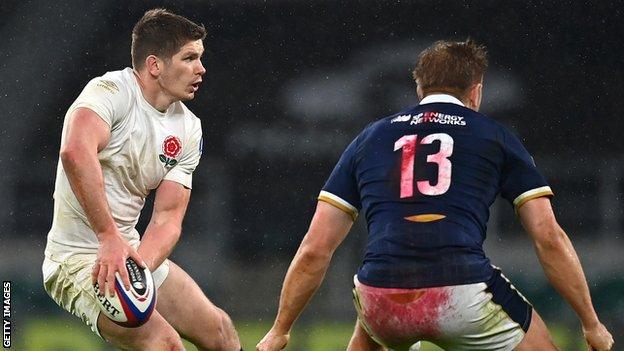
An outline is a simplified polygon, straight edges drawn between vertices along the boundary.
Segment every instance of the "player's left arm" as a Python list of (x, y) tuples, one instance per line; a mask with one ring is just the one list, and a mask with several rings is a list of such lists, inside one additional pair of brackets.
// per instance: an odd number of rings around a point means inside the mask
[(167, 172), (156, 191), (152, 216), (141, 241), (138, 251), (151, 271), (159, 267), (171, 253), (181, 234), (182, 224), (190, 198), (193, 174), (200, 160), (202, 147), (202, 131), (200, 119), (192, 118), (189, 132), (189, 137), (182, 141), (182, 154), (176, 165)]
[(281, 350), (286, 346), (291, 328), (293, 324), (305, 307), (322, 282), (334, 251), (344, 239), (352, 227), (353, 219), (350, 214), (323, 201), (319, 201), (309, 228), (287, 272), (281, 293), (278, 313), (272, 328), (255, 348), (260, 351)]
[(593, 350), (610, 350), (613, 343), (613, 338), (604, 325), (600, 322), (593, 306), (587, 282), (578, 256), (568, 236), (558, 223), (555, 217), (550, 200), (546, 197), (541, 197), (527, 201), (517, 210), (521, 223), (532, 239), (540, 262), (549, 281), (566, 300), (576, 312), (579, 317), (587, 341)]
[(179, 239), (181, 232), (183, 219), (185, 214), (190, 197), (191, 189), (187, 188), (180, 183), (164, 179), (156, 191), (152, 216), (147, 228), (142, 238), (138, 251), (150, 270), (152, 271), (159, 267), (170, 254)]

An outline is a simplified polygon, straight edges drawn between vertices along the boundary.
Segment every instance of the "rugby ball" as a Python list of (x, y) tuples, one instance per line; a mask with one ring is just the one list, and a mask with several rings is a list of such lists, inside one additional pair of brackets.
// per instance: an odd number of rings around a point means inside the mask
[(121, 277), (117, 271), (115, 277), (115, 293), (112, 298), (107, 292), (100, 289), (99, 284), (95, 282), (94, 289), (97, 301), (101, 311), (111, 320), (117, 324), (126, 327), (138, 327), (145, 323), (150, 317), (154, 309), (156, 302), (156, 291), (152, 276), (149, 269), (140, 267), (133, 259), (129, 258), (126, 261), (126, 266), (131, 286), (130, 290), (126, 291), (123, 284)]

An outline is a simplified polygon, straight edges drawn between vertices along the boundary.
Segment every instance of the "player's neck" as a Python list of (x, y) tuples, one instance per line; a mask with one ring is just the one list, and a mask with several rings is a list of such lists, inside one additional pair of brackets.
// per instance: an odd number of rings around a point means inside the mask
[(164, 91), (157, 80), (146, 76), (140, 72), (133, 70), (135, 78), (139, 86), (143, 96), (146, 101), (153, 107), (160, 112), (164, 112), (168, 109), (170, 105), (176, 101), (175, 99)]

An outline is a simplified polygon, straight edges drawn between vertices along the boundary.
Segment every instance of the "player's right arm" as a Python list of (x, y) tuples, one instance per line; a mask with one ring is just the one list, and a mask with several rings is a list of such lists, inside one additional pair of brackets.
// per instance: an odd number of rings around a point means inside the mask
[(613, 344), (613, 337), (599, 320), (592, 303), (587, 283), (578, 257), (567, 235), (557, 222), (552, 209), (550, 199), (542, 196), (528, 201), (521, 206), (517, 210), (521, 223), (532, 239), (540, 262), (549, 281), (572, 307), (580, 318), (584, 335), (591, 350), (610, 350)]
[(353, 224), (353, 217), (341, 209), (324, 201), (319, 201), (308, 230), (288, 270), (282, 287), (279, 304), (279, 309), (272, 328), (256, 346), (256, 351), (276, 351), (284, 349), (289, 341), (291, 328), (321, 284), (328, 268), (334, 252), (347, 235)]
[(320, 194), (316, 209), (308, 230), (287, 272), (280, 296), (278, 312), (272, 328), (256, 346), (256, 351), (276, 351), (284, 349), (290, 338), (290, 331), (295, 321), (299, 316), (322, 282), (334, 252), (347, 235), (354, 222), (361, 207), (355, 174), (354, 162), (359, 136), (346, 148)]
[(107, 145), (110, 137), (110, 127), (97, 113), (87, 108), (77, 108), (72, 113), (69, 119), (65, 137), (61, 146), (60, 157), (64, 170), (73, 191), (84, 211), (100, 243), (97, 260), (92, 273), (93, 282), (97, 282), (103, 290), (105, 286), (105, 282), (109, 282), (108, 291), (112, 296), (114, 289), (114, 272), (119, 272), (128, 290), (131, 285), (125, 267), (125, 261), (128, 256), (132, 257), (141, 265), (142, 261), (136, 252), (121, 235), (117, 228), (110, 212), (104, 189), (104, 181), (101, 167), (97, 155), (99, 151)]

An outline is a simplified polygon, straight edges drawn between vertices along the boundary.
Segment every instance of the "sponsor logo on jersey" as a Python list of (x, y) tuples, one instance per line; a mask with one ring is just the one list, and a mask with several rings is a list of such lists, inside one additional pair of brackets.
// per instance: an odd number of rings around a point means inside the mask
[(391, 123), (400, 122), (404, 122), (409, 121), (412, 117), (412, 115), (410, 114), (406, 115), (400, 115), (396, 117), (391, 120)]
[(391, 120), (391, 123), (404, 122), (410, 121), (410, 125), (413, 125), (423, 123), (435, 123), (451, 125), (459, 125), (463, 126), (467, 124), (464, 117), (453, 115), (449, 115), (437, 112), (429, 111), (428, 112), (422, 113), (412, 116), (411, 114), (403, 115), (399, 115), (395, 117)]
[(119, 92), (119, 88), (118, 87), (113, 81), (105, 80), (100, 80), (96, 85), (108, 91), (113, 94)]
[(171, 167), (175, 166), (178, 162), (176, 158), (178, 157), (182, 149), (182, 145), (180, 139), (175, 136), (169, 136), (165, 138), (162, 148), (163, 153), (159, 155), (159, 160), (164, 163), (165, 167)]
[(450, 125), (454, 125), (465, 126), (466, 124), (464, 117), (453, 115), (445, 114), (438, 112), (429, 111), (424, 113), (420, 113), (412, 117), (410, 125), (414, 125), (422, 123), (434, 123)]

